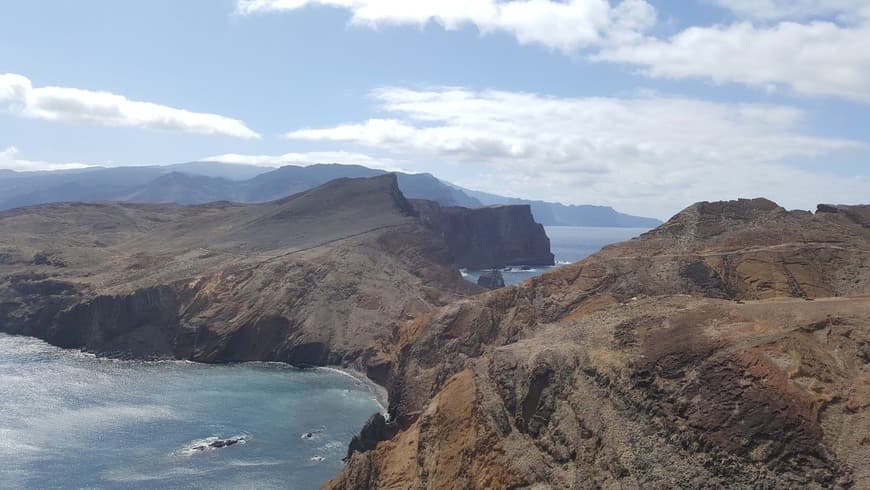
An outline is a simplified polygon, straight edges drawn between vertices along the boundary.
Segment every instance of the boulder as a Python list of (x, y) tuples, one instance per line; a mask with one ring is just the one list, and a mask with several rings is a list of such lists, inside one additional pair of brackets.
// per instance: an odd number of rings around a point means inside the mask
[(492, 290), (498, 289), (505, 286), (504, 278), (500, 270), (490, 270), (482, 273), (478, 279), (477, 284), (482, 287)]

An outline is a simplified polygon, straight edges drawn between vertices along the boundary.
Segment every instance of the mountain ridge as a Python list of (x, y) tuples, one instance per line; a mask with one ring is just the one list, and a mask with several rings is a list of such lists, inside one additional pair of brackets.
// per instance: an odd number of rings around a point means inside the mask
[(458, 301), (401, 325), (386, 382), (390, 392), (390, 423), (370, 422), (366, 447), (350, 451), (347, 467), (323, 488), (344, 490), (418, 488), (863, 488), (870, 484), (870, 387), (870, 231), (854, 217), (868, 208), (789, 212), (765, 198), (691, 205), (662, 226), (628, 242), (611, 245), (591, 257), (513, 286)]
[[(164, 166), (93, 168), (70, 171), (0, 174), (0, 210), (48, 202), (85, 201), (177, 202), (185, 205), (225, 200), (237, 202), (265, 202), (321, 185), (332, 179), (344, 177), (357, 178), (381, 175), (389, 172), (357, 165), (319, 164), (304, 166), (289, 165), (275, 169), (222, 162), (191, 162)], [(648, 228), (660, 224), (658, 220), (628, 216), (604, 206), (566, 206), (560, 204), (510, 198), (472, 191), (447, 183), (427, 173), (411, 174), (398, 172), (400, 189), (411, 198), (434, 201), (444, 206), (479, 208), (491, 204), (529, 204), (536, 221), (545, 225), (638, 227)], [(174, 173), (188, 175), (187, 179), (166, 177)]]

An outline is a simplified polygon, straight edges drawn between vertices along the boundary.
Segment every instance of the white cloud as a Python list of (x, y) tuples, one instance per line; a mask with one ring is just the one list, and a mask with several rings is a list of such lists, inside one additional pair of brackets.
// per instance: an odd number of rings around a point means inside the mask
[(481, 33), (504, 32), (511, 34), (522, 44), (538, 44), (568, 52), (580, 48), (613, 40), (631, 39), (655, 23), (655, 9), (644, 0), (623, 0), (614, 6), (607, 0), (512, 0), (508, 1), (488, 0), (238, 0), (237, 12), (243, 15), (274, 11), (291, 11), (310, 6), (323, 6), (346, 9), (352, 13), (351, 23), (372, 27), (382, 25), (425, 25), (431, 22), (450, 30), (466, 25), (474, 25)]
[(260, 135), (249, 128), (242, 121), (214, 114), (193, 112), (147, 102), (133, 101), (123, 96), (110, 93), (62, 87), (34, 87), (28, 78), (15, 74), (0, 74), (0, 104), (5, 103), (11, 112), (24, 117), (45, 120), (119, 127), (130, 127), (213, 135), (220, 135), (246, 139), (259, 139)]
[(77, 163), (54, 163), (39, 161), (27, 160), (19, 158), (19, 152), (17, 147), (11, 146), (0, 152), (0, 169), (11, 170), (22, 172), (31, 171), (43, 171), (66, 170), (80, 169), (94, 166), (89, 164)]
[(278, 167), (286, 165), (307, 165), (319, 163), (330, 163), (353, 164), (385, 170), (401, 170), (393, 159), (377, 158), (361, 153), (342, 151), (325, 151), (321, 152), (288, 153), (280, 155), (264, 155), (226, 154), (213, 156), (200, 159), (203, 161), (212, 162), (235, 163), (268, 167)]
[(528, 93), (493, 91), (476, 92), (459, 88), (420, 90), (387, 87), (372, 94), (384, 110), (395, 116), (321, 129), (303, 129), (287, 133), (287, 138), (360, 145), (412, 160), (464, 165), (469, 172), (494, 176), (463, 184), (492, 192), (574, 203), (604, 203), (638, 213), (665, 217), (693, 201), (765, 195), (792, 206), (812, 206), (812, 201), (859, 200), (870, 191), (868, 180), (833, 177), (790, 167), (787, 162), (804, 161), (842, 151), (866, 151), (864, 144), (842, 139), (812, 137), (802, 130), (804, 113), (792, 107), (758, 104), (725, 104), (682, 98), (651, 96), (635, 98), (557, 98)]
[(845, 27), (832, 22), (819, 21), (805, 24), (784, 22), (768, 27), (761, 27), (745, 22), (724, 26), (690, 28), (667, 40), (649, 39), (639, 43), (606, 49), (593, 58), (597, 60), (634, 64), (644, 67), (644, 74), (652, 77), (678, 79), (692, 78), (709, 79), (717, 83), (737, 83), (774, 90), (784, 87), (800, 94), (816, 96), (835, 96), (866, 103), (870, 102), (870, 50), (860, 48), (870, 45), (870, 25)]
[(714, 4), (731, 11), (736, 15), (745, 18), (769, 20), (774, 19), (803, 19), (826, 16), (841, 16), (844, 21), (853, 20), (857, 17), (867, 17), (870, 13), (870, 3), (866, 0), (710, 0)]
[(482, 33), (503, 32), (511, 34), (522, 44), (539, 44), (571, 54), (588, 48), (600, 50), (592, 59), (640, 66), (643, 75), (655, 78), (711, 80), (716, 83), (737, 83), (768, 90), (784, 90), (811, 96), (832, 96), (870, 103), (870, 50), (861, 48), (870, 45), (870, 0), (704, 0), (732, 12), (739, 19), (736, 23), (691, 27), (669, 38), (643, 37), (656, 23), (657, 10), (645, 0), (452, 0), (237, 0), (237, 12), (244, 15), (274, 11), (293, 11), (312, 6), (325, 6), (349, 10), (352, 24), (368, 26), (441, 24), (447, 30), (466, 25), (476, 26)]

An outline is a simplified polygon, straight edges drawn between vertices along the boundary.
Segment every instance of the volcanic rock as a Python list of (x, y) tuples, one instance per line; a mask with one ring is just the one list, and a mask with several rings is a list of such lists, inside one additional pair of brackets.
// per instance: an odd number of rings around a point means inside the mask
[(0, 331), (37, 336), (61, 347), (79, 348), (109, 356), (140, 358), (177, 358), (204, 361), (281, 361), (299, 365), (352, 364), (361, 370), (383, 363), (381, 344), (388, 343), (399, 322), (479, 290), (461, 278), (444, 243), (418, 222), (413, 209), (398, 190), (395, 175), (366, 179), (343, 179), (275, 202), (253, 205), (222, 203), (194, 206), (111, 203), (97, 204), (63, 203), (0, 212), (0, 251), (10, 257), (46, 257), (36, 261), (4, 260), (0, 265)]
[(492, 290), (501, 288), (505, 286), (504, 278), (500, 270), (483, 271), (477, 280), (477, 284), (482, 287)]
[(657, 229), (625, 243), (608, 247), (597, 255), (514, 286), (451, 304), (401, 325), (390, 377), (390, 414), (400, 430), (368, 451), (354, 453), (345, 468), (325, 488), (870, 488), (870, 369), (866, 357), (870, 334), (870, 231), (843, 213), (790, 212), (765, 199), (694, 204)]
[(419, 214), (422, 221), (443, 238), (459, 267), (478, 270), (495, 268), (512, 265), (554, 265), (554, 256), (550, 250), (550, 243), (543, 226), (535, 222), (528, 205), (504, 205), (473, 209), (458, 207), (443, 207), (432, 201), (411, 200), (412, 204)]

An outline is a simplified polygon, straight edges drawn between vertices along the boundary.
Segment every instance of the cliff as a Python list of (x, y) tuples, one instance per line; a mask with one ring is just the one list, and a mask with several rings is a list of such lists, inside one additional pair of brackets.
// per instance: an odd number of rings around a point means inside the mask
[(870, 481), (870, 235), (864, 207), (822, 206), (817, 213), (788, 211), (765, 199), (695, 204), (651, 232), (524, 283), (475, 296), (480, 289), (460, 279), (447, 244), (420, 221), (428, 215), (403, 198), (392, 175), (370, 179), (334, 181), (322, 187), (263, 205), (218, 203), (202, 206), (109, 204), (58, 204), (0, 212), (0, 331), (39, 336), (55, 344), (120, 357), (169, 357), (208, 361), (271, 360), (301, 365), (330, 363), (356, 367), (389, 390), (390, 423), (375, 415), (352, 443), (347, 466), (326, 488), (868, 488)]
[(0, 331), (41, 337), (54, 344), (119, 357), (188, 359), (207, 362), (257, 360), (283, 361), (298, 365), (325, 364), (350, 365), (365, 370), (376, 380), (384, 360), (382, 347), (401, 321), (479, 290), (461, 279), (445, 245), (418, 221), (412, 208), (399, 191), (394, 175), (365, 179), (344, 179), (274, 202), (257, 205), (218, 203), (200, 206), (112, 204), (58, 204), (12, 210), (0, 214)]
[(381, 431), (382, 441), (352, 454), (345, 469), (325, 488), (868, 488), (870, 477), (870, 231), (846, 213), (788, 212), (770, 201), (758, 200), (695, 204), (655, 230), (629, 242), (604, 248), (599, 254), (518, 285), (456, 302), (403, 324), (394, 337), (395, 362), (389, 368), (391, 426)]
[(550, 243), (543, 226), (535, 222), (528, 205), (494, 206), (474, 209), (458, 207), (443, 207), (432, 201), (412, 200), (412, 204), (419, 214), (422, 221), (444, 239), (455, 260), (460, 267), (472, 269), (484, 269), (497, 268), (512, 265), (554, 265), (554, 256), (550, 251)]

